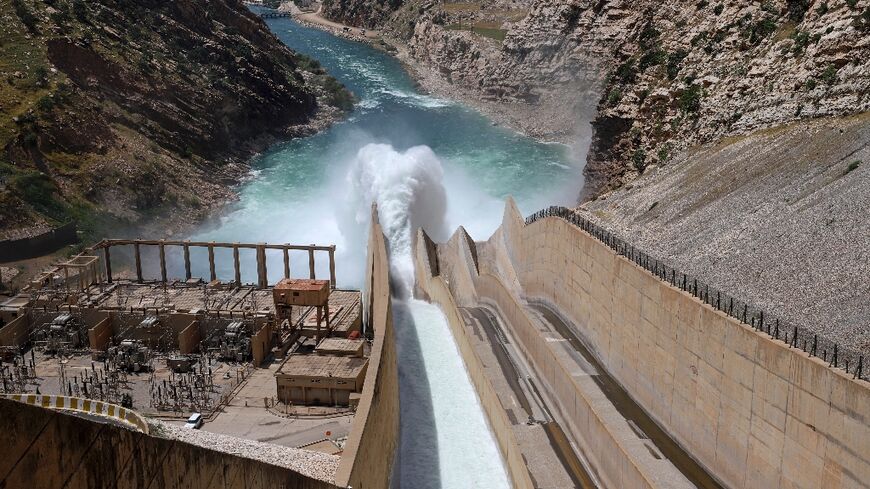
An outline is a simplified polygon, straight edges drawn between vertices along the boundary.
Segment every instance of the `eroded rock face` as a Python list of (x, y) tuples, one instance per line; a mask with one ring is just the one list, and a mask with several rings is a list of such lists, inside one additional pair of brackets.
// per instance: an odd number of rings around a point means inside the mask
[(0, 210), (0, 236), (7, 230), (38, 222), (60, 222), (75, 219), (114, 226), (152, 221), (170, 225), (195, 222), (232, 196), (231, 188), (246, 172), (245, 158), (274, 140), (313, 132), (324, 120), (338, 116), (339, 109), (330, 106), (337, 84), (326, 83), (327, 75), (282, 44), (259, 18), (235, 0), (196, 0), (128, 2), (115, 0), (39, 2), (18, 0), (0, 8), (3, 67), (20, 66), (23, 76), (7, 83), (7, 73), (0, 73), (10, 88), (0, 93), (0, 144), (5, 150), (0, 160), (0, 200), (9, 203)]
[(585, 198), (596, 196), (636, 178), (648, 165), (665, 165), (673, 154), (685, 148), (801, 119), (857, 113), (870, 110), (870, 2), (812, 2), (799, 0), (658, 2), (654, 1), (547, 0), (445, 4), (409, 0), (379, 24), (390, 35), (406, 39), (409, 55), (453, 84), (476, 91), (482, 100), (495, 100), (529, 109), (527, 133), (547, 139), (584, 138), (593, 133), (587, 161)]

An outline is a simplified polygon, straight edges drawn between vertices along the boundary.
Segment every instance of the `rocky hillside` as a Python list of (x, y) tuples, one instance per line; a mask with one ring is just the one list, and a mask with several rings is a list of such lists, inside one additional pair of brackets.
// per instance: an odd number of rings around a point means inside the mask
[(231, 196), (231, 188), (246, 172), (245, 159), (269, 142), (315, 131), (349, 107), (351, 95), (309, 60), (290, 51), (270, 33), (264, 23), (237, 0), (130, 1), (126, 0), (0, 0), (0, 181), (0, 237), (24, 235), (73, 219), (87, 232), (159, 223), (161, 231), (199, 220)]
[[(466, 99), (491, 112), (502, 112), (507, 122), (534, 136), (571, 142), (593, 135), (586, 166), (587, 186), (584, 197), (594, 197), (631, 181), (651, 165), (664, 165), (682, 149), (801, 119), (859, 113), (870, 109), (870, 2), (863, 0), (680, 1), (664, 3), (653, 1), (532, 0), (443, 3), (407, 0), (383, 21), (386, 4), (370, 7), (371, 0), (340, 0), (345, 7), (338, 19), (368, 26), (378, 22), (387, 34), (403, 41), (411, 61), (463, 91), (474, 90)], [(377, 12), (370, 19), (362, 18), (366, 8)]]

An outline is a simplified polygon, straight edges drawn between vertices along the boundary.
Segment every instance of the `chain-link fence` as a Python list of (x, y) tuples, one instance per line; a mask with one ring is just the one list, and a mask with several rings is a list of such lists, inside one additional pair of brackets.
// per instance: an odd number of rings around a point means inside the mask
[(788, 323), (765, 313), (761, 308), (709, 286), (696, 277), (668, 266), (658, 259), (636, 248), (607, 230), (583, 217), (569, 208), (554, 206), (537, 212), (526, 218), (527, 225), (545, 217), (555, 217), (560, 218), (585, 231), (618, 253), (654, 274), (660, 279), (693, 295), (711, 306), (776, 339), (784, 341), (792, 348), (797, 348), (810, 355), (821, 359), (833, 367), (844, 369), (855, 378), (867, 379), (863, 367), (864, 360), (862, 355), (852, 350), (841, 347), (830, 339), (799, 326)]

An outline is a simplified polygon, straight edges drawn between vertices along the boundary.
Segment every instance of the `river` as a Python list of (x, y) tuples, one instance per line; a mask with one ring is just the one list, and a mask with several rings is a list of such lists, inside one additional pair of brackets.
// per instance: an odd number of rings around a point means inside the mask
[[(444, 240), (461, 223), (475, 239), (485, 239), (501, 222), (504, 198), (512, 194), (525, 214), (547, 205), (572, 203), (582, 185), (580, 169), (565, 146), (541, 143), (495, 125), (478, 113), (462, 105), (420, 93), (397, 60), (364, 44), (348, 41), (284, 18), (267, 20), (273, 32), (291, 48), (315, 58), (359, 98), (358, 106), (348, 119), (317, 135), (277, 145), (254, 161), (251, 179), (239, 187), (240, 198), (223, 217), (191, 238), (207, 240), (336, 244), (338, 287), (359, 287), (362, 281), (370, 202), (378, 202), (382, 224), (390, 244), (396, 331), (400, 371), (401, 437), (393, 478), (398, 488), (501, 488), (510, 486), (499, 452), (442, 313), (436, 307), (410, 297), (413, 280), (410, 243), (413, 229), (421, 225), (437, 240)], [(257, 280), (252, 256), (243, 256), (243, 281)], [(307, 258), (290, 259), (294, 276), (307, 276)], [(283, 271), (275, 265), (269, 271), (271, 283), (279, 279)], [(318, 276), (328, 276), (325, 259), (318, 262)], [(231, 279), (232, 269), (217, 270), (220, 277)], [(282, 263), (280, 256), (270, 256), (270, 263)], [(231, 267), (232, 259), (218, 260)], [(207, 270), (196, 271), (201, 276), (207, 276)]]

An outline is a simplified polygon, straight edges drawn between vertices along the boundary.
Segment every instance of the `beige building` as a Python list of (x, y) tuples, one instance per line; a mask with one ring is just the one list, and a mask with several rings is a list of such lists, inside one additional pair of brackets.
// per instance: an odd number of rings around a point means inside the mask
[(359, 357), (312, 355), (292, 355), (283, 363), (275, 374), (276, 378), (278, 399), (282, 402), (304, 405), (346, 406), (350, 404), (351, 393), (361, 393), (369, 359)]
[(364, 351), (365, 341), (361, 339), (350, 339), (333, 337), (335, 338), (327, 338), (320, 342), (315, 349), (314, 352), (320, 355), (363, 357)]

